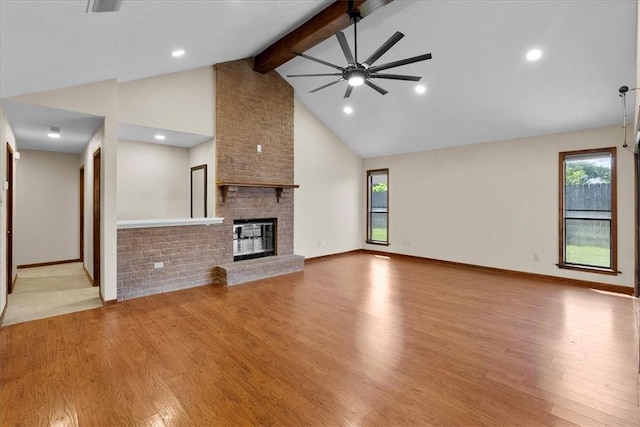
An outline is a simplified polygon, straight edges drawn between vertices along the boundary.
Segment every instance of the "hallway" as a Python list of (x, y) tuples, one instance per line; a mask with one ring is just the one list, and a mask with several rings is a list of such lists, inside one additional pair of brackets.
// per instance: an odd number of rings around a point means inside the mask
[(85, 310), (102, 307), (99, 295), (99, 288), (91, 285), (84, 273), (81, 262), (50, 266), (19, 269), (17, 279), (13, 293), (8, 296), (8, 305), (6, 314), (2, 324), (3, 326)]

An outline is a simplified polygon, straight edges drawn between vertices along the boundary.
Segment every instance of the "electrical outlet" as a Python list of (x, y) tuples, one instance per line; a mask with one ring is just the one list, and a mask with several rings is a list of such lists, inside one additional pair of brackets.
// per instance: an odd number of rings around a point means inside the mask
[(326, 242), (324, 239), (322, 242), (322, 246), (325, 247), (326, 246)]
[(258, 153), (262, 153), (262, 145), (258, 144), (257, 147), (257, 151)]
[(162, 268), (164, 267), (164, 263), (162, 262), (156, 262), (155, 261), (154, 266), (155, 269)]
[(535, 253), (534, 252), (533, 257), (534, 262), (539, 262), (539, 255)]

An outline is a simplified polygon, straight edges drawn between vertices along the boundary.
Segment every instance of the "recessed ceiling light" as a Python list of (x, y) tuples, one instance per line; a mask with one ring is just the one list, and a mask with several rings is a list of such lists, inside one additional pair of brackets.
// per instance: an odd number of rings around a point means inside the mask
[(351, 106), (345, 106), (343, 109), (343, 111), (347, 114), (352, 114), (353, 112), (353, 110)]
[(526, 58), (530, 61), (535, 61), (541, 58), (542, 54), (542, 51), (538, 49), (532, 49), (534, 50), (530, 50), (526, 55)]
[(424, 94), (426, 91), (426, 87), (423, 85), (417, 85), (415, 88), (415, 92), (419, 94)]
[(174, 57), (180, 57), (184, 55), (185, 53), (185, 51), (183, 49), (173, 50), (172, 55)]
[(56, 127), (50, 127), (50, 130), (47, 135), (50, 138), (55, 139), (59, 139), (61, 136), (60, 132), (60, 128)]
[(157, 140), (164, 140), (167, 138), (163, 135), (161, 134), (157, 134), (153, 137)]

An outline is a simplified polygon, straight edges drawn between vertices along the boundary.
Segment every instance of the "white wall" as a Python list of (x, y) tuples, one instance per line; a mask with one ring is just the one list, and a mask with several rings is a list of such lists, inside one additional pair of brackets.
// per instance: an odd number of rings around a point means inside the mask
[[(422, 152), (382, 158), (364, 160), (364, 169), (389, 168), (389, 231), (390, 247), (364, 244), (364, 248), (492, 267), (628, 286), (633, 286), (634, 257), (633, 160), (632, 149), (621, 149), (620, 127), (604, 128)], [(561, 270), (555, 265), (558, 261), (559, 151), (617, 146), (618, 174), (618, 269), (623, 273), (617, 276)], [(539, 261), (534, 261), (534, 254), (539, 255)], [(365, 212), (364, 196), (361, 211)]]
[(117, 84), (118, 108), (118, 122), (127, 123), (150, 127), (179, 131), (210, 136), (214, 136), (215, 122), (215, 74), (213, 66), (201, 68)]
[[(6, 145), (7, 143), (17, 152), (15, 136), (7, 118), (0, 104), (0, 144), (2, 144), (0, 151), (0, 181), (4, 181), (6, 177)], [(7, 272), (6, 263), (7, 255), (6, 238), (0, 238), (0, 314), (6, 308), (7, 296)], [(0, 236), (6, 236), (7, 226), (6, 203), (6, 191), (0, 188)], [(18, 167), (17, 164), (14, 168), (14, 189), (18, 188), (15, 178), (15, 171)], [(16, 270), (16, 263), (14, 256), (13, 275), (15, 278)], [(15, 219), (15, 204), (14, 206), (14, 221)], [(15, 191), (14, 193), (14, 201), (15, 199)]]
[(216, 196), (215, 175), (215, 152), (214, 139), (206, 141), (193, 147), (189, 150), (189, 168), (203, 164), (207, 164), (207, 217), (214, 217)]
[(84, 165), (84, 215), (85, 219), (84, 224), (84, 250), (83, 263), (86, 270), (92, 278), (94, 270), (93, 255), (93, 175), (94, 171), (93, 162), (93, 158), (95, 151), (102, 147), (104, 139), (104, 124), (95, 133), (85, 147), (80, 155), (78, 169)]
[[(175, 156), (173, 169), (169, 168), (169, 151), (181, 150), (174, 147), (154, 149), (150, 146), (154, 159), (162, 165), (163, 176), (157, 176), (159, 171), (142, 164), (137, 164), (137, 173), (132, 162), (141, 159), (141, 145), (134, 149), (130, 143), (118, 156), (119, 162), (125, 162), (123, 166), (118, 168), (118, 219), (190, 218), (190, 166), (207, 164), (208, 188), (207, 216), (213, 217), (215, 210), (215, 184), (213, 140), (215, 125), (215, 71), (213, 65), (200, 68), (117, 84), (119, 122), (208, 136), (213, 138)], [(140, 177), (141, 171), (154, 178), (157, 185)], [(144, 199), (134, 198), (136, 192), (147, 194)], [(130, 177), (134, 178), (130, 187), (128, 183)], [(186, 191), (182, 190), (186, 178)], [(189, 158), (184, 160), (185, 152)]]
[(21, 158), (16, 169), (16, 201), (14, 223), (14, 256), (18, 265), (67, 260), (79, 259), (79, 203), (78, 154), (60, 153), (26, 150), (20, 150)]
[(296, 99), (294, 111), (294, 132), (295, 182), (301, 186), (295, 190), (294, 239), (294, 252), (309, 258), (354, 250), (362, 248), (363, 230), (361, 201), (363, 177), (362, 172), (362, 159), (353, 152), (314, 116), (300, 101)]
[(118, 184), (117, 188), (118, 196), (118, 220), (146, 219), (181, 218), (190, 218), (190, 149), (149, 143), (120, 140), (118, 144)]

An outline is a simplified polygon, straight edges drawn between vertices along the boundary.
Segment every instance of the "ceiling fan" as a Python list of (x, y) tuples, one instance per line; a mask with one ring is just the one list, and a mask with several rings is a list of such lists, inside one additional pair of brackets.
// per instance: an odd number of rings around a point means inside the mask
[(376, 61), (396, 44), (405, 35), (398, 31), (366, 59), (362, 62), (358, 62), (357, 29), (357, 24), (362, 18), (358, 10), (353, 10), (351, 1), (349, 1), (348, 14), (354, 25), (354, 55), (350, 48), (343, 32), (337, 32), (336, 36), (347, 61), (347, 67), (342, 67), (302, 53), (293, 52), (297, 55), (302, 57), (336, 69), (340, 72), (338, 73), (304, 74), (287, 75), (287, 77), (304, 77), (337, 76), (341, 78), (309, 91), (313, 93), (346, 80), (349, 84), (344, 95), (345, 99), (351, 95), (353, 88), (365, 84), (383, 95), (388, 94), (387, 90), (372, 82), (371, 79), (385, 79), (411, 81), (418, 82), (422, 77), (396, 74), (381, 74), (380, 71), (430, 59), (432, 58), (431, 53), (416, 56), (376, 66), (373, 65)]

